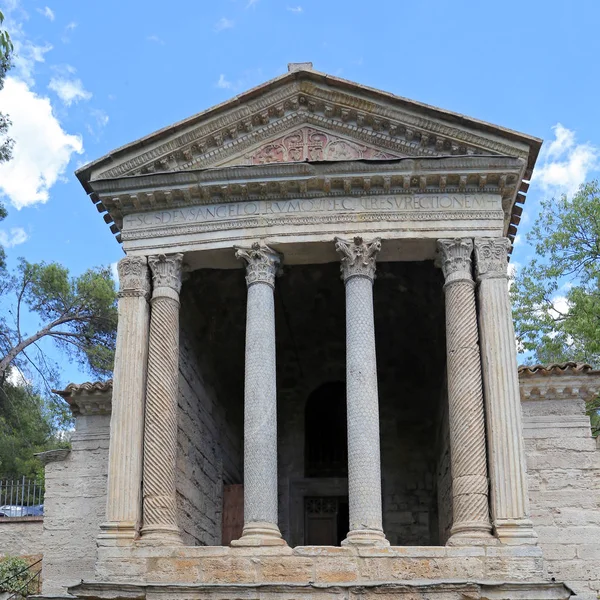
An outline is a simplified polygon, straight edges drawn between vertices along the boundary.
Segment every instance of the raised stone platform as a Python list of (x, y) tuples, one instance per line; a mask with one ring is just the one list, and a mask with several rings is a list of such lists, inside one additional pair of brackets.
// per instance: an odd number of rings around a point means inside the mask
[[(96, 582), (114, 582), (144, 584), (252, 584), (256, 585), (285, 583), (326, 585), (339, 584), (371, 585), (384, 582), (389, 583), (418, 580), (507, 581), (542, 581), (544, 577), (542, 553), (538, 546), (468, 546), (462, 547), (440, 546), (365, 548), (316, 546), (256, 548), (204, 547), (146, 547), (140, 546), (100, 547), (96, 573)], [(78, 596), (80, 588), (76, 587), (72, 591)]]

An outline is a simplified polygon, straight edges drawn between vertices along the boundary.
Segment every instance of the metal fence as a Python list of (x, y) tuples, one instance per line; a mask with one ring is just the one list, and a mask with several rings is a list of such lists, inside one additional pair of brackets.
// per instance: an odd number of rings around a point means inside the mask
[(0, 517), (12, 517), (43, 516), (44, 486), (39, 480), (29, 479), (24, 478), (16, 480), (0, 480)]

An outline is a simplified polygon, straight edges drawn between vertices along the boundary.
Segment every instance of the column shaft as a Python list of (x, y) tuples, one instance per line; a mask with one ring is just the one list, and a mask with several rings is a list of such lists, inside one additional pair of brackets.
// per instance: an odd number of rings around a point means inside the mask
[(125, 257), (118, 264), (120, 287), (118, 305), (118, 325), (113, 378), (112, 410), (110, 432), (106, 517), (108, 521), (101, 525), (100, 540), (120, 539), (134, 539), (138, 536), (141, 523), (141, 501), (144, 405), (147, 365), (149, 313), (148, 298), (151, 291), (146, 257)]
[(445, 281), (446, 311), (447, 370), (453, 501), (453, 523), (449, 544), (462, 544), (472, 542), (474, 538), (492, 541), (489, 511), (485, 424), (484, 407), (474, 284), (472, 273), (471, 257), (473, 246), (472, 239), (438, 240)]
[(153, 278), (153, 289), (151, 309), (145, 425), (144, 437), (143, 524), (142, 535), (145, 540), (170, 545), (181, 543), (176, 517), (176, 474), (178, 387), (179, 335), (179, 293), (181, 285), (181, 274), (182, 254), (149, 257), (149, 262)]
[(336, 249), (341, 256), (341, 269), (345, 284), (346, 302), (346, 366), (348, 449), (348, 477), (350, 530), (343, 544), (372, 545), (388, 545), (383, 532), (382, 521), (379, 416), (376, 356), (372, 287), (375, 275), (376, 256), (381, 247), (381, 242), (378, 238), (367, 244), (358, 237), (351, 241), (336, 239)]
[(487, 417), (493, 525), (499, 538), (503, 543), (535, 543), (537, 538), (529, 518), (529, 508), (522, 426), (521, 410), (516, 355), (516, 345), (507, 280), (507, 259), (510, 242), (505, 238), (482, 238), (474, 240), (478, 282), (479, 318), (482, 347), (482, 363)]
[(236, 248), (236, 257), (246, 262), (246, 280), (248, 289), (247, 306), (244, 405), (244, 525), (242, 538), (232, 542), (232, 545), (283, 545), (278, 523), (277, 436), (276, 371), (274, 292), (275, 277), (279, 269), (281, 256), (264, 244), (255, 244), (249, 249)]

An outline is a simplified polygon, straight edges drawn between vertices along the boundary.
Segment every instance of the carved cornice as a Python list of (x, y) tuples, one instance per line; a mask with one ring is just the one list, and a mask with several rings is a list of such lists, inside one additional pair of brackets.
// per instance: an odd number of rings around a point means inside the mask
[(274, 288), (275, 278), (280, 271), (282, 259), (282, 255), (271, 248), (262, 242), (256, 242), (249, 248), (235, 247), (235, 254), (236, 258), (242, 260), (246, 263), (246, 282), (248, 287), (256, 283), (264, 283)]
[(70, 449), (56, 449), (34, 454), (34, 456), (38, 458), (43, 465), (46, 465), (53, 462), (57, 462), (64, 461), (69, 455), (71, 451)]
[(148, 298), (150, 293), (150, 284), (149, 271), (146, 257), (128, 256), (119, 261), (117, 267), (120, 287), (118, 294), (119, 298), (128, 297), (144, 297)]
[(148, 262), (152, 275), (153, 287), (152, 298), (163, 297), (170, 297), (178, 302), (182, 281), (182, 269), (183, 253), (165, 255), (163, 254), (148, 257)]
[(507, 278), (508, 256), (511, 246), (510, 241), (506, 238), (477, 238), (474, 243), (476, 272), (478, 280), (489, 278)]
[(445, 279), (445, 285), (460, 281), (464, 281), (473, 282), (471, 257), (473, 250), (473, 240), (465, 238), (459, 238), (455, 239), (444, 239), (438, 240), (438, 248), (441, 266)]
[(353, 277), (365, 277), (372, 281), (375, 279), (376, 263), (376, 258), (378, 253), (381, 249), (381, 238), (376, 238), (369, 242), (365, 242), (362, 237), (357, 236), (351, 241), (339, 238), (335, 238), (335, 248), (340, 256), (342, 277), (344, 282)]
[(507, 157), (472, 157), (421, 158), (371, 162), (365, 161), (346, 161), (314, 163), (280, 163), (246, 167), (227, 167), (215, 170), (157, 174), (92, 182), (101, 202), (96, 205), (100, 211), (108, 210), (117, 224), (117, 230), (121, 229), (123, 216), (128, 214), (206, 204), (266, 199), (306, 198), (351, 196), (358, 197), (393, 194), (454, 193), (493, 193), (501, 195), (505, 211), (504, 218), (506, 228), (511, 215), (506, 208), (510, 204), (524, 168), (523, 160)]

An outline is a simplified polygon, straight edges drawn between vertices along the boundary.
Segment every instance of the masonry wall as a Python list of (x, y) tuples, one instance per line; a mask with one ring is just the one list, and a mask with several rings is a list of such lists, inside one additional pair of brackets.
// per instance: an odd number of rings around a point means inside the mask
[(26, 557), (40, 556), (43, 552), (42, 548), (43, 518), (33, 517), (27, 517), (23, 518), (0, 518), (0, 558), (8, 555), (13, 556), (28, 556)]
[(219, 391), (218, 382), (214, 367), (214, 356), (210, 351), (210, 342), (205, 313), (198, 305), (192, 291), (188, 289), (182, 295), (182, 305), (180, 321), (180, 350), (177, 477), (178, 522), (185, 545), (220, 545), (223, 501), (223, 483), (241, 483), (242, 436), (239, 427), (235, 426)]
[(550, 394), (544, 399), (529, 399), (522, 402), (532, 520), (542, 548), (548, 577), (565, 582), (582, 598), (596, 599), (600, 593), (600, 448), (591, 434), (589, 419), (585, 414), (584, 401), (577, 397), (559, 399), (556, 394)]
[(110, 414), (76, 417), (76, 430), (72, 438), (72, 449), (65, 460), (47, 463), (45, 470), (46, 491), (44, 500), (43, 545), (43, 594), (60, 594), (65, 592), (67, 587), (80, 581), (93, 579), (96, 554), (96, 541), (100, 524), (105, 520)]
[(445, 384), (440, 405), (436, 446), (438, 458), (436, 468), (436, 482), (438, 517), (438, 543), (443, 546), (450, 537), (450, 533), (453, 522), (453, 506), (450, 445), (450, 433), (449, 429), (447, 389)]

